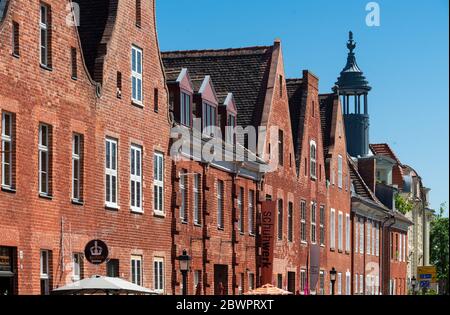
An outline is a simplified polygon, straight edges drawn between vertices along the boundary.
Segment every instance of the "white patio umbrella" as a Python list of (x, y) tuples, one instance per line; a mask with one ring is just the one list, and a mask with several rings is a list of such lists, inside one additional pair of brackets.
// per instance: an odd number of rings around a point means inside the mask
[(60, 295), (85, 295), (104, 294), (108, 295), (113, 294), (125, 294), (148, 295), (157, 295), (154, 291), (119, 278), (103, 277), (105, 276), (94, 275), (93, 277), (84, 279), (53, 290), (51, 294)]

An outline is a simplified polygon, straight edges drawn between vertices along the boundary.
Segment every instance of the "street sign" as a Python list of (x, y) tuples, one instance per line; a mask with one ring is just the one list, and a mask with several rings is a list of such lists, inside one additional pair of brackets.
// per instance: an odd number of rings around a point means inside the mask
[(436, 283), (437, 281), (436, 271), (436, 267), (434, 266), (421, 266), (423, 267), (418, 267), (417, 270), (418, 279), (421, 280), (426, 280), (429, 282)]
[(420, 288), (429, 288), (430, 286), (430, 282), (428, 281), (420, 281)]

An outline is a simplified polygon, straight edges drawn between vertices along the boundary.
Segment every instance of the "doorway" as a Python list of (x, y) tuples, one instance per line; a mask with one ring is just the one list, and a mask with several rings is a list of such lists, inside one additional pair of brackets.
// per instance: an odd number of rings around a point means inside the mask
[(294, 272), (288, 272), (288, 291), (294, 294), (296, 293), (296, 288), (295, 284), (296, 278), (296, 273)]
[(214, 295), (228, 295), (228, 266), (226, 265), (214, 265)]

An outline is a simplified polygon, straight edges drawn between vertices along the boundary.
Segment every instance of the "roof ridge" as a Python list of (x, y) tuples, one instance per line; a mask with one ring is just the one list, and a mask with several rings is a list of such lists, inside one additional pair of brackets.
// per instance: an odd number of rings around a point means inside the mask
[(215, 54), (221, 53), (244, 52), (253, 52), (253, 53), (259, 50), (266, 50), (272, 48), (273, 48), (273, 44), (272, 46), (252, 46), (244, 47), (230, 48), (208, 49), (202, 49), (186, 50), (164, 51), (161, 52), (163, 58), (170, 58), (170, 55), (181, 54), (196, 54), (217, 53)]

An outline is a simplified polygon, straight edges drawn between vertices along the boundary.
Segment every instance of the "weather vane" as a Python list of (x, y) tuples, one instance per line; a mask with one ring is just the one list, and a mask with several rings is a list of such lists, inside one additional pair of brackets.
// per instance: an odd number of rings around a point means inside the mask
[(350, 53), (353, 53), (353, 51), (356, 47), (356, 43), (353, 39), (353, 33), (351, 30), (349, 33), (349, 40), (347, 46), (347, 47), (350, 51)]

